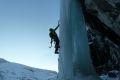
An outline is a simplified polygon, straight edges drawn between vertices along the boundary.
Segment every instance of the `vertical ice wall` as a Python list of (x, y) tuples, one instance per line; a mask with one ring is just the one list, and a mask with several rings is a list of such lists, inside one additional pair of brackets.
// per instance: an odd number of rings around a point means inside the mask
[(61, 4), (60, 23), (60, 43), (61, 49), (60, 47), (59, 64), (59, 80), (99, 80), (99, 78), (97, 77), (93, 67), (92, 64), (89, 51), (87, 36), (87, 32), (86, 31), (84, 18), (82, 12), (80, 1), (81, 0), (61, 0)]
[[(61, 46), (60, 50), (59, 65), (60, 73), (59, 73), (61, 78), (63, 79), (60, 79), (60, 80), (64, 79), (62, 80), (73, 80), (73, 68), (72, 63), (73, 65), (72, 60), (72, 52), (73, 54), (72, 46), (73, 48), (72, 43), (72, 35), (71, 30), (72, 32), (71, 28), (70, 19), (69, 15), (70, 17), (69, 11), (70, 13), (69, 9), (70, 11), (70, 6), (68, 6), (72, 3), (68, 0), (61, 0), (61, 4), (62, 2), (61, 7), (61, 12), (60, 27), (60, 44), (61, 42), (60, 46)], [(64, 13), (65, 11), (65, 15)], [(65, 53), (67, 54), (64, 54)]]

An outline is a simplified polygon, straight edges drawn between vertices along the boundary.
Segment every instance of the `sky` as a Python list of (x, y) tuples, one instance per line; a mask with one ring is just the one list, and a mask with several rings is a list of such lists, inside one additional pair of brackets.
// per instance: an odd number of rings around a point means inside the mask
[(0, 0), (0, 58), (3, 58), (9, 61), (26, 65), (37, 68), (58, 71), (58, 55), (54, 54), (54, 45), (53, 48), (49, 48), (50, 45), (49, 30), (50, 27), (56, 27), (59, 19), (59, 9), (60, 5), (59, 4), (59, 0)]

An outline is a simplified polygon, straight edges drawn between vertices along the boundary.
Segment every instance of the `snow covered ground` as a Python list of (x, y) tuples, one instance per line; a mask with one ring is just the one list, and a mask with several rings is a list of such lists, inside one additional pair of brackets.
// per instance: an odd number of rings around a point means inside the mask
[(119, 80), (119, 71), (117, 70), (113, 70), (111, 71), (107, 72), (109, 73), (103, 74), (99, 77), (103, 80)]
[(118, 76), (116, 77), (110, 77), (107, 75), (102, 75), (99, 77), (103, 80), (119, 80)]
[[(53, 71), (45, 70), (34, 68), (27, 66), (15, 63), (12, 63), (7, 61), (3, 59), (0, 59), (0, 80), (57, 80), (57, 73)], [(108, 74), (106, 75), (102, 75), (99, 77), (103, 80), (119, 80), (118, 77), (112, 78), (109, 77)], [(110, 71), (116, 74), (118, 74), (118, 71)]]
[(0, 80), (56, 80), (57, 76), (57, 73), (53, 71), (38, 69), (34, 68), (19, 64), (15, 63), (12, 63), (7, 61), (3, 59), (0, 59)]

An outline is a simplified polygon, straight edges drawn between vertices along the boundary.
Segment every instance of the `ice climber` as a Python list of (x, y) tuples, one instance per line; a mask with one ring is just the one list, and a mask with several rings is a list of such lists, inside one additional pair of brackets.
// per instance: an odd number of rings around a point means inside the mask
[(59, 25), (59, 22), (58, 25), (55, 29), (51, 28), (48, 30), (50, 31), (49, 35), (51, 39), (51, 43), (50, 41), (51, 45), (50, 49), (52, 47), (52, 43), (54, 40), (55, 46), (55, 54), (59, 54), (58, 50), (60, 47), (59, 42), (60, 42), (57, 34), (56, 31), (58, 29)]

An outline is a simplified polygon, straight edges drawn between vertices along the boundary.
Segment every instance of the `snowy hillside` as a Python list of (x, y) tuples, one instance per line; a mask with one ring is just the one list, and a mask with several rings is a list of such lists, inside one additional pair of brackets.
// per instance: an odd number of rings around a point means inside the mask
[(0, 80), (57, 80), (55, 79), (57, 74), (57, 73), (53, 71), (51, 71), (39, 69), (34, 68), (19, 64), (15, 63), (12, 63), (7, 61), (3, 59), (0, 59)]

